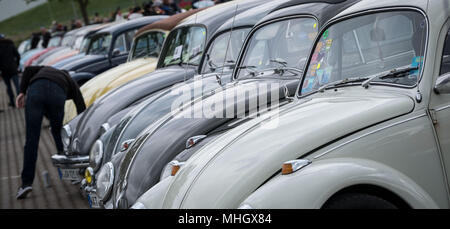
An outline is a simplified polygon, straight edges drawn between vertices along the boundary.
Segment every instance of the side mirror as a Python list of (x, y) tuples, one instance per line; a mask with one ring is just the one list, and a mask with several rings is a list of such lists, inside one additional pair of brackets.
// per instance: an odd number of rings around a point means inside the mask
[(434, 90), (436, 94), (450, 94), (450, 73), (446, 73), (438, 78), (434, 87)]
[(112, 56), (117, 56), (122, 52), (120, 50), (116, 48), (116, 49), (113, 50)]

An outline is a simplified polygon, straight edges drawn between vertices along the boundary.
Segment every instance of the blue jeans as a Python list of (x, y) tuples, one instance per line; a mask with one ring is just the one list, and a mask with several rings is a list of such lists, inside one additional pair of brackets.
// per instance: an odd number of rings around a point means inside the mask
[(51, 130), (58, 152), (63, 152), (63, 146), (60, 133), (62, 126), (64, 115), (64, 109), (66, 97), (65, 90), (52, 81), (45, 79), (38, 79), (29, 86), (27, 93), (25, 112), (26, 126), (26, 140), (24, 150), (24, 157), (22, 175), (22, 186), (31, 186), (34, 180), (40, 134), (42, 122), (44, 116), (48, 118), (50, 122)]
[(15, 96), (12, 89), (11, 80), (12, 80), (16, 90), (17, 95), (19, 91), (19, 86), (18, 75), (16, 74), (12, 76), (3, 76), (3, 80), (5, 83), (7, 88), (7, 92), (10, 100), (10, 104), (13, 105), (15, 104)]

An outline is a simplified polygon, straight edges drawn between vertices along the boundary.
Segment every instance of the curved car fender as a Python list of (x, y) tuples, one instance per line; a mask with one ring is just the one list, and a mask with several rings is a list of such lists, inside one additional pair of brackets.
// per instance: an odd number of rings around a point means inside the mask
[(263, 208), (321, 208), (326, 201), (334, 194), (343, 189), (351, 186), (364, 184), (369, 185), (374, 185), (386, 189), (400, 197), (413, 208), (438, 208), (438, 206), (426, 192), (412, 180), (400, 172), (383, 164), (370, 160), (354, 158), (340, 158), (336, 159), (327, 159), (315, 161), (301, 170), (289, 175), (278, 175), (255, 191), (241, 203), (240, 207)]
[(74, 81), (77, 82), (78, 85), (81, 86), (80, 82), (85, 82), (95, 77), (95, 75), (91, 73), (87, 72), (78, 72), (71, 75), (71, 76)]
[(131, 208), (135, 208), (156, 209), (161, 209), (163, 205), (163, 202), (165, 198), (165, 196), (173, 179), (173, 176), (169, 176), (155, 185), (141, 196), (137, 200), (133, 205)]

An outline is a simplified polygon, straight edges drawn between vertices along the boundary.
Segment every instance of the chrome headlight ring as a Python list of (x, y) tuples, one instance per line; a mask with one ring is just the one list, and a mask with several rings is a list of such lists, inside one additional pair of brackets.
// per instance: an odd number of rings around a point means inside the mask
[(89, 155), (90, 165), (93, 169), (95, 171), (97, 171), (100, 167), (102, 161), (104, 149), (102, 140), (97, 140), (93, 145), (92, 147)]
[(98, 175), (96, 183), (96, 188), (97, 194), (101, 201), (102, 200), (107, 200), (111, 194), (114, 180), (114, 167), (112, 163), (108, 161), (101, 169)]

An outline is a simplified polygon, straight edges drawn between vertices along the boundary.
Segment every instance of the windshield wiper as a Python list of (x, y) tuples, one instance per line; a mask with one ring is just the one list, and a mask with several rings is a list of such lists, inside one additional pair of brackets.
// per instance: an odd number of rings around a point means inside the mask
[(386, 79), (401, 78), (409, 75), (409, 72), (413, 70), (417, 70), (420, 68), (417, 66), (413, 67), (405, 67), (393, 69), (387, 72), (388, 73), (385, 72), (381, 74), (373, 76), (368, 79), (364, 82), (362, 83), (362, 87), (367, 88), (372, 81), (378, 78), (379, 79)]
[(322, 86), (318, 89), (319, 92), (323, 92), (327, 89), (329, 88), (338, 86), (343, 85), (350, 83), (359, 82), (364, 81), (369, 79), (369, 77), (357, 77), (353, 78), (346, 78), (342, 80), (336, 81), (326, 84)]
[[(246, 66), (239, 66), (238, 69), (247, 69), (245, 70), (249, 71), (249, 75), (253, 76), (251, 77), (255, 77), (255, 76), (260, 74), (256, 69), (257, 67), (252, 65), (248, 65)], [(245, 76), (243, 77), (245, 77), (249, 76), (247, 75)], [(254, 70), (249, 70), (252, 69)]]
[(276, 59), (271, 59), (270, 62), (272, 62), (276, 63), (280, 65), (280, 67), (271, 69), (275, 72), (273, 73), (283, 76), (286, 71), (289, 72), (290, 72), (296, 75), (300, 75), (303, 74), (303, 70), (296, 68), (287, 66), (288, 62), (281, 58), (274, 58)]
[(212, 62), (212, 60), (209, 60), (208, 63), (209, 66), (212, 71), (217, 71), (215, 70), (228, 67), (230, 68), (234, 68), (235, 66), (235, 61), (231, 60), (226, 61), (226, 64), (219, 66)]

